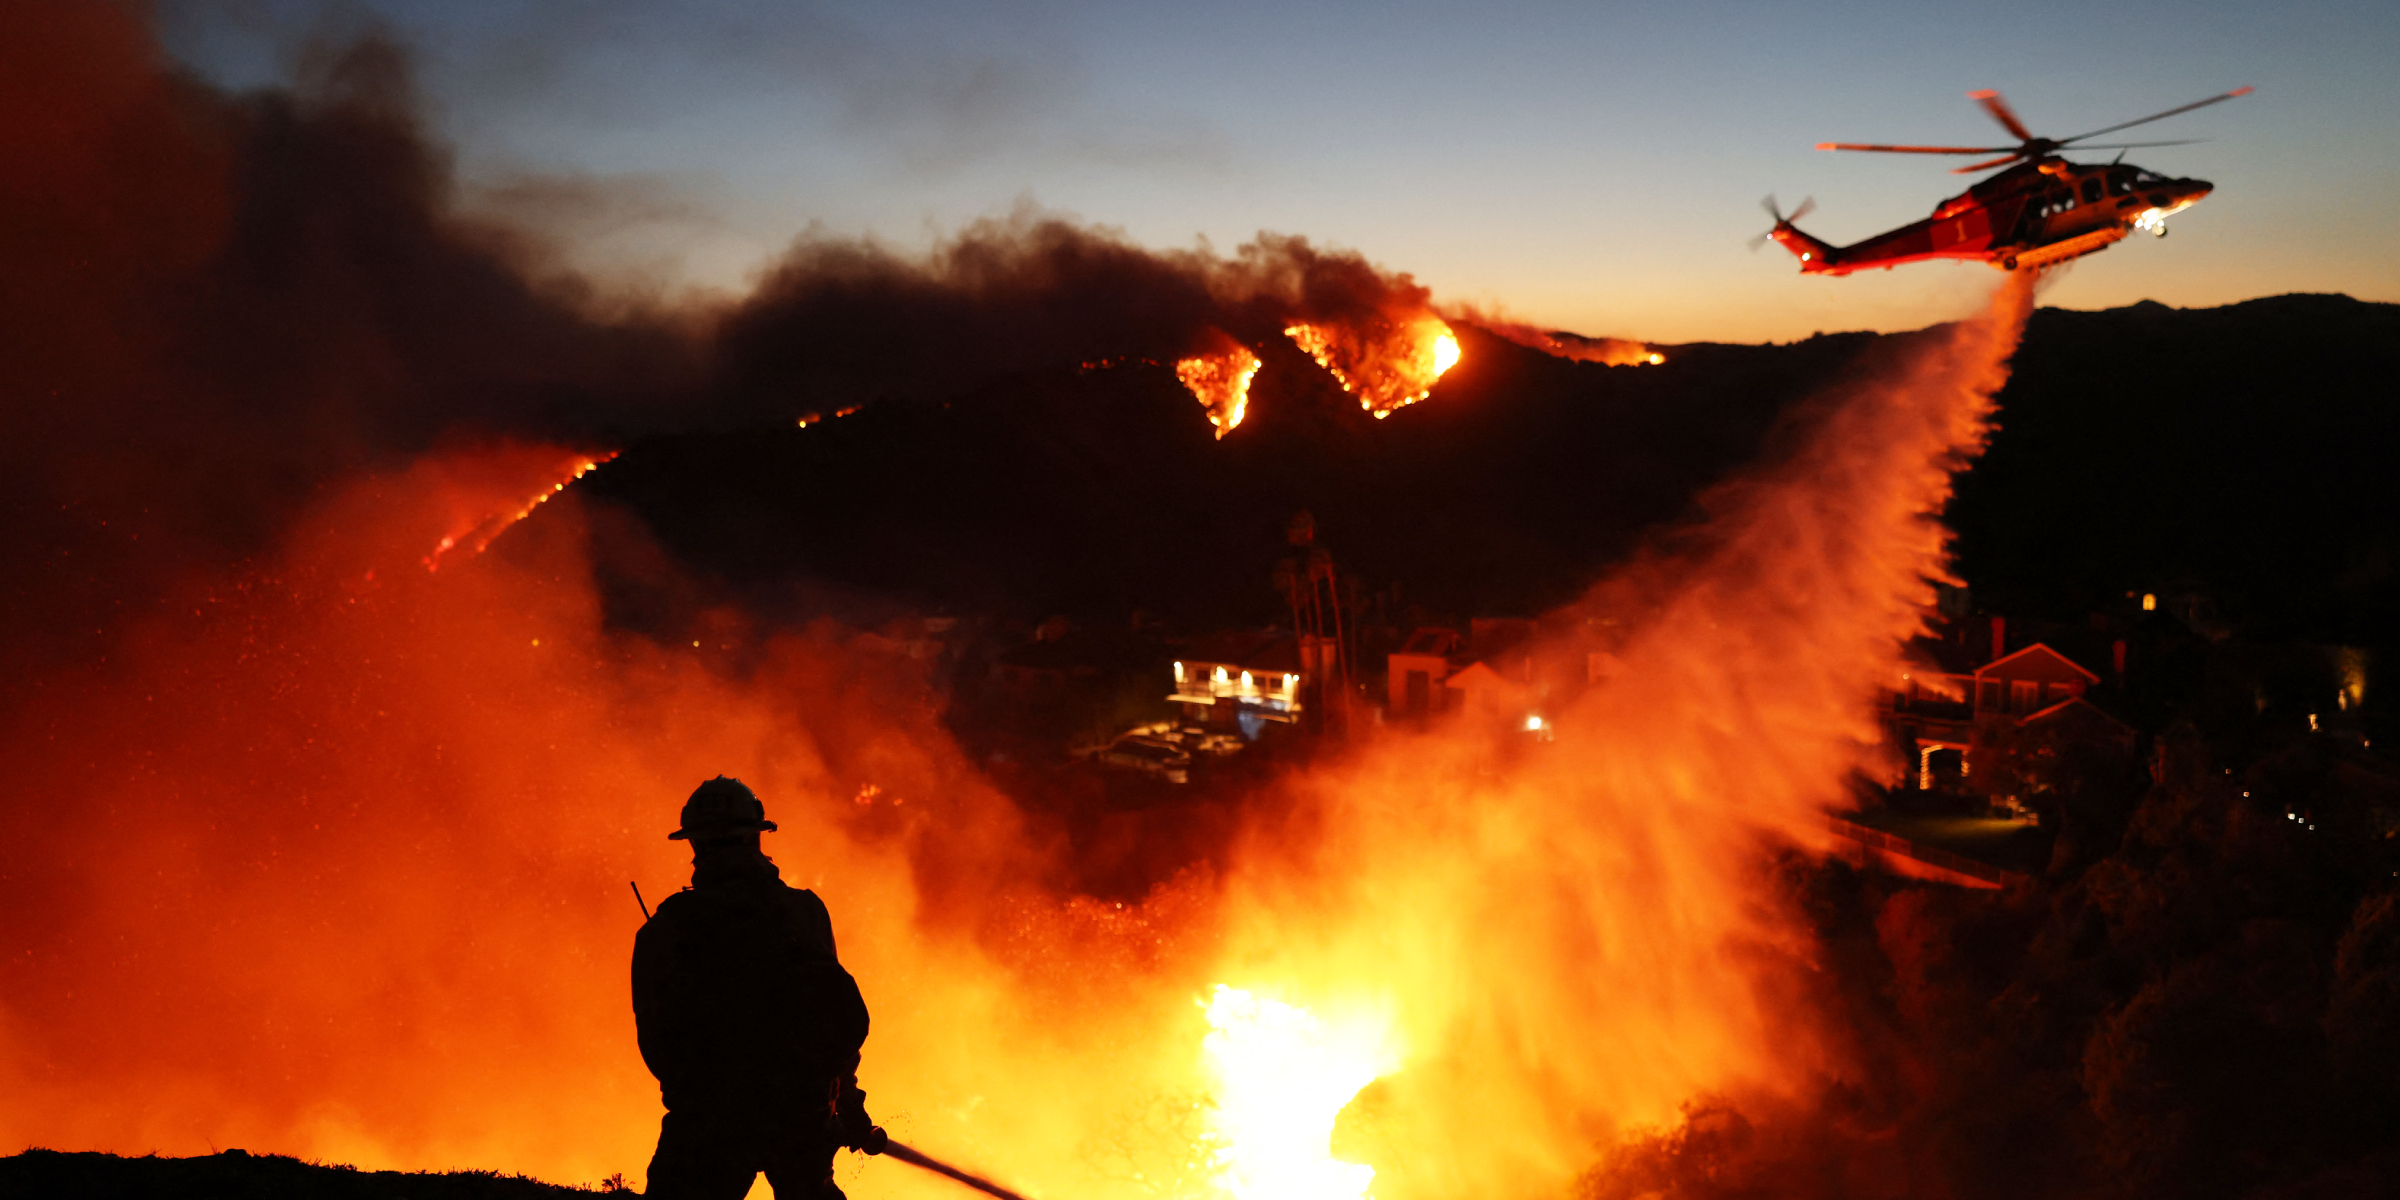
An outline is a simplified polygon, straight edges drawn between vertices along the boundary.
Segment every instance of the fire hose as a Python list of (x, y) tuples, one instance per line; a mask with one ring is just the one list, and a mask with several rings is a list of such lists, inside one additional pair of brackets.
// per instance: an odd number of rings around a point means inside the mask
[(886, 1136), (881, 1153), (946, 1177), (1001, 1200), (1027, 1200), (1023, 1196), (989, 1181), (939, 1161), (899, 1142), (890, 1140)]
[(933, 1158), (890, 1138), (887, 1132), (869, 1121), (863, 1108), (863, 1095), (857, 1090), (854, 1077), (836, 1076), (833, 1083), (828, 1108), (828, 1127), (847, 1148), (870, 1155), (887, 1155), (951, 1179), (1000, 1200), (1027, 1200), (1017, 1193)]

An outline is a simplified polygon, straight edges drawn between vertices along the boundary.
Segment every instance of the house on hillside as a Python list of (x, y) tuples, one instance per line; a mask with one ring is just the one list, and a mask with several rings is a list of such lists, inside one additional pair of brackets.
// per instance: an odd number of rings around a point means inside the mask
[(2100, 677), (2039, 642), (1994, 660), (1973, 672), (1977, 713), (2028, 717), (2065, 700), (2080, 698)]
[(2038, 731), (2054, 738), (2104, 741), (2116, 744), (2128, 754), (2133, 748), (2136, 733), (2131, 726), (2081, 697), (2073, 697), (2048, 706), (2017, 720), (2019, 728)]
[(1930, 790), (1942, 757), (1955, 754), (1956, 773), (1963, 777), (1972, 769), (1966, 758), (1979, 724), (2001, 720), (2020, 726), (2054, 723), (2107, 726), (2108, 737), (2131, 736), (2130, 728), (2084, 699), (2085, 694), (2101, 677), (2040, 642), (1971, 668), (1959, 661), (1963, 648), (1951, 642), (1917, 642), (1898, 685), (1884, 694), (1882, 707), (1885, 724), (1897, 741), (1911, 749), (1918, 764), (1917, 787)]
[(1387, 655), (1388, 712), (1395, 717), (1423, 717), (1443, 710), (1448, 698), (1440, 688), (1453, 670), (1452, 660), (1464, 641), (1454, 629), (1429, 627), (1416, 630), (1400, 649)]
[(1526, 681), (1507, 678), (1486, 660), (1478, 659), (1450, 674), (1443, 682), (1444, 690), (1456, 696), (1449, 706), (1453, 710), (1480, 718), (1519, 717), (1528, 704)]
[(1329, 665), (1336, 651), (1329, 638), (1309, 645), (1293, 635), (1268, 631), (1223, 633), (1202, 638), (1187, 646), (1171, 665), (1176, 690), (1166, 698), (1181, 706), (1185, 723), (1222, 730), (1238, 730), (1246, 740), (1255, 740), (1269, 723), (1288, 724), (1297, 721), (1320, 660)]
[(1461, 712), (1487, 717), (1518, 717), (1532, 703), (1534, 666), (1529, 647), (1535, 631), (1532, 621), (1512, 618), (1477, 618), (1471, 622), (1469, 635), (1462, 637), (1456, 630), (1438, 627), (1418, 628), (1400, 649), (1387, 655), (1388, 715), (1397, 718), (1423, 718), (1445, 712)]

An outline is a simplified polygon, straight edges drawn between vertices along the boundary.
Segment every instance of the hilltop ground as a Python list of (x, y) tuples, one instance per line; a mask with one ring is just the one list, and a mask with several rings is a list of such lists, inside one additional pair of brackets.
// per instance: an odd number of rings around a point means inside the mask
[(212, 1156), (185, 1158), (138, 1157), (32, 1149), (0, 1159), (0, 1196), (76, 1198), (80, 1200), (508, 1200), (546, 1200), (623, 1190), (623, 1186), (567, 1187), (486, 1171), (421, 1172), (363, 1171), (351, 1166), (312, 1163), (281, 1155), (253, 1155), (236, 1148)]

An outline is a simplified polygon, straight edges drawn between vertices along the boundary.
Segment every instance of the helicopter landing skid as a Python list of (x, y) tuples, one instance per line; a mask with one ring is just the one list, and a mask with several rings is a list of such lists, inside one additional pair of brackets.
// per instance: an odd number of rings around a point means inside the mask
[(2112, 225), (2045, 245), (2018, 252), (2013, 255), (2014, 268), (2006, 260), (1989, 260), (1996, 269), (2035, 269), (2049, 266), (2101, 250), (2128, 236), (2131, 230), (2130, 225)]

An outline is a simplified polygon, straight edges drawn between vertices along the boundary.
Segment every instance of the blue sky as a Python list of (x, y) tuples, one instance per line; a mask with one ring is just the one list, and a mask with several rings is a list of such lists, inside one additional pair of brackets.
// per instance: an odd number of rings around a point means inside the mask
[(207, 77), (238, 87), (289, 80), (307, 42), (381, 26), (415, 50), (430, 121), (457, 152), (469, 202), (507, 212), (530, 180), (572, 180), (583, 204), (537, 210), (579, 262), (607, 275), (733, 290), (804, 228), (920, 246), (975, 219), (1031, 205), (1121, 229), (1146, 246), (1235, 246), (1261, 229), (1302, 234), (1413, 273), (1441, 298), (1498, 307), (1546, 326), (1667, 341), (1793, 339), (1817, 330), (1911, 328), (1966, 312), (1992, 281), (1988, 268), (1938, 263), (1843, 279), (1801, 279), (1788, 255), (1745, 246), (1766, 224), (1759, 197), (1818, 198), (1806, 229), (1839, 244), (1918, 218), (1963, 185), (1943, 159), (1815, 152), (1818, 140), (1992, 143), (2006, 138), (1964, 95), (1998, 87), (2037, 133), (2063, 137), (2248, 84), (2257, 94), (2140, 130), (2206, 143), (2132, 152), (2129, 161), (2218, 184), (2161, 242), (2139, 237), (2073, 266), (2043, 301), (2083, 309), (2151, 299), (2188, 307), (2305, 290), (2400, 302), (2400, 3), (2250, 3), (1458, 4), (856, 3), (168, 0), (159, 6), (169, 50)]

